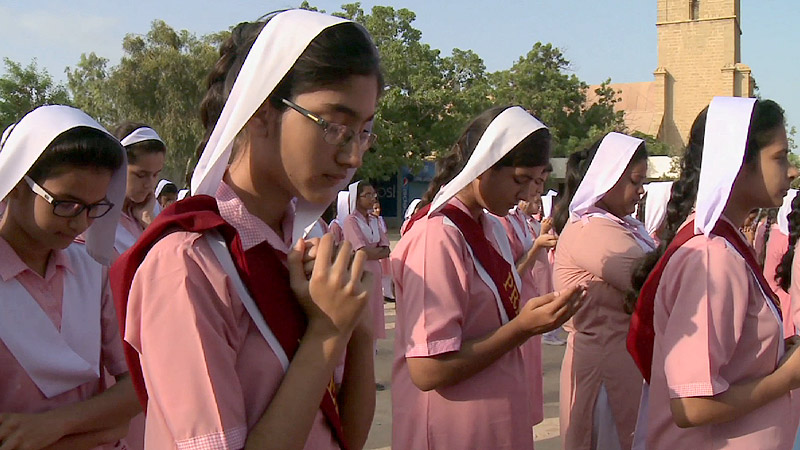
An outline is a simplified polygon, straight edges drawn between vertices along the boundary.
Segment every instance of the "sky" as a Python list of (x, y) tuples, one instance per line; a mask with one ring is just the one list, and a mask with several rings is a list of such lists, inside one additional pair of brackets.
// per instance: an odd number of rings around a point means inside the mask
[[(613, 82), (651, 81), (657, 65), (656, 18), (656, 0), (529, 0), (525, 1), (433, 0), (361, 1), (365, 11), (377, 4), (409, 9), (416, 13), (415, 27), (421, 31), (424, 42), (448, 55), (455, 48), (472, 50), (482, 57), (489, 71), (507, 69), (537, 42), (549, 42), (562, 49), (578, 77), (590, 84), (597, 84), (610, 77)], [(65, 68), (77, 64), (82, 53), (94, 52), (116, 63), (122, 54), (121, 43), (126, 33), (145, 34), (154, 19), (162, 19), (175, 29), (185, 29), (200, 35), (221, 31), (240, 22), (254, 20), (267, 12), (299, 5), (301, 0), (229, 0), (144, 0), (128, 1), (106, 0), (0, 0), (0, 56), (27, 65), (33, 58), (58, 81), (66, 81)], [(800, 127), (800, 92), (796, 85), (800, 64), (800, 5), (797, 0), (741, 0), (742, 62), (751, 67), (762, 97), (778, 101), (786, 111), (789, 124)], [(313, 0), (311, 4), (329, 12), (338, 10), (343, 1)]]

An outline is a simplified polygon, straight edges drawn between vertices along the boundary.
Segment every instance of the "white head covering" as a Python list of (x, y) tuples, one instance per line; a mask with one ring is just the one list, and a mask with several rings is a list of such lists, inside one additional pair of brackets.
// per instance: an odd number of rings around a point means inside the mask
[(134, 130), (120, 141), (123, 146), (127, 146), (141, 142), (150, 140), (154, 140), (163, 143), (163, 141), (157, 133), (152, 128), (144, 126)]
[(790, 189), (785, 197), (784, 197), (782, 205), (778, 212), (778, 217), (777, 221), (781, 232), (786, 235), (789, 235), (789, 226), (788, 215), (792, 209), (792, 202), (798, 193), (798, 189)]
[(417, 206), (421, 201), (421, 199), (417, 198), (411, 201), (406, 210), (404, 215), (404, 219), (408, 220), (414, 213)]
[[(346, 22), (347, 20), (315, 12), (297, 9), (280, 13), (271, 18), (260, 33), (248, 54), (237, 77), (219, 118), (204, 149), (192, 178), (191, 186), (193, 194), (215, 195), (228, 164), (234, 139), (279, 83), (294, 65), (297, 60), (316, 36), (329, 27)], [(294, 221), (293, 242), (303, 237), (307, 228), (312, 228), (328, 204), (313, 204), (302, 199), (298, 199)], [(339, 187), (340, 191), (346, 186), (356, 169), (351, 169)]]
[(360, 180), (350, 184), (348, 187), (349, 203), (349, 213), (352, 213), (356, 211), (357, 202), (358, 198), (358, 187), (361, 181)]
[(604, 137), (568, 208), (570, 215), (573, 219), (581, 216), (599, 200), (617, 183), (627, 167), (633, 155), (644, 140), (611, 131)]
[(554, 200), (558, 193), (553, 190), (549, 190), (546, 194), (541, 197), (542, 207), (542, 218), (550, 217), (552, 213), (552, 209)]
[(170, 181), (171, 180), (165, 179), (161, 179), (157, 185), (156, 189), (155, 190), (155, 196), (157, 199), (163, 189), (165, 187), (169, 184), (175, 184)]
[(346, 218), (350, 213), (349, 192), (350, 191), (347, 190), (338, 192), (337, 197), (337, 215), (335, 221), (341, 226)]
[[(76, 127), (89, 127), (108, 133), (100, 124), (83, 112), (71, 107), (59, 105), (39, 106), (24, 116), (8, 135), (0, 151), (0, 199), (4, 199), (9, 193), (24, 177), (47, 147), (61, 134)], [(119, 150), (122, 155), (122, 166), (113, 174), (106, 196), (115, 206), (105, 215), (95, 220), (85, 233), (87, 251), (96, 260), (102, 264), (108, 264), (112, 261), (116, 229), (125, 195), (126, 187), (126, 160), (124, 148), (120, 145)]]
[(444, 186), (440, 190), (434, 198), (428, 214), (438, 211), (453, 197), (479, 176), (489, 169), (523, 140), (534, 132), (546, 126), (518, 105), (506, 109), (497, 116), (488, 126), (478, 142), (471, 156), (460, 173)]
[(189, 193), (189, 189), (180, 189), (177, 196), (177, 200), (181, 200), (185, 198)]
[(648, 234), (653, 235), (663, 223), (665, 219), (667, 211), (667, 206), (671, 196), (672, 182), (653, 182), (645, 185), (647, 196), (645, 207), (645, 226)]
[(739, 172), (743, 162), (751, 118), (756, 99), (731, 97), (713, 97), (707, 112), (702, 159), (696, 205), (695, 232), (709, 235), (715, 226), (728, 200), (733, 183)]

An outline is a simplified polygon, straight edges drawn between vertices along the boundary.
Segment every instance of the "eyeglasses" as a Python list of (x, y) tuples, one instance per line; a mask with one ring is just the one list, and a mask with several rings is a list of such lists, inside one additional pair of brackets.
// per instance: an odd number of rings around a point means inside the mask
[[(291, 101), (286, 99), (282, 99), (283, 103), (316, 123), (323, 131), (323, 139), (329, 144), (342, 147), (350, 143), (357, 135), (350, 127), (340, 124), (329, 122)], [(357, 137), (357, 142), (359, 150), (364, 151), (368, 149), (375, 143), (378, 136), (368, 131), (361, 131)]]
[(87, 204), (80, 202), (55, 200), (53, 196), (27, 175), (23, 178), (34, 193), (41, 197), (53, 206), (53, 214), (60, 217), (71, 218), (75, 217), (81, 214), (84, 210), (88, 210), (88, 217), (94, 219), (100, 218), (108, 213), (114, 206), (114, 204), (106, 200), (101, 201), (93, 204)]
[(373, 198), (371, 199), (377, 198), (377, 193), (373, 192), (369, 193), (369, 192), (367, 193), (363, 193), (359, 196), (361, 197), (368, 198)]

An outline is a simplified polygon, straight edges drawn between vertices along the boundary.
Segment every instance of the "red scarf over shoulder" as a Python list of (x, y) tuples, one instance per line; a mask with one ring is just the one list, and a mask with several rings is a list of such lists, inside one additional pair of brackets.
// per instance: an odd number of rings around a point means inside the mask
[[(681, 246), (699, 234), (694, 231), (694, 219), (681, 229), (670, 243), (665, 252), (649, 275), (640, 292), (627, 337), (627, 348), (646, 381), (650, 383), (655, 333), (654, 326), (654, 301), (658, 286), (668, 261)], [(776, 306), (779, 317), (780, 309), (777, 298), (764, 276), (757, 262), (752, 248), (742, 238), (739, 232), (728, 222), (720, 219), (715, 226), (712, 233), (727, 240), (744, 259), (754, 274), (762, 290)]]
[[(520, 294), (512, 271), (516, 270), (491, 244), (486, 237), (481, 225), (477, 222), (471, 216), (455, 206), (448, 204), (435, 214), (442, 214), (453, 222), (461, 232), (476, 258), (489, 275), (500, 296), (503, 307), (509, 320), (513, 319), (518, 314), (520, 302)], [(409, 219), (406, 229), (407, 233), (418, 220), (426, 216), (431, 207), (429, 203)]]
[[(265, 241), (246, 251), (236, 230), (220, 216), (216, 199), (210, 196), (198, 195), (177, 202), (160, 213), (135, 244), (114, 263), (109, 274), (122, 337), (124, 335), (128, 298), (134, 275), (152, 246), (166, 235), (178, 231), (202, 233), (213, 229), (221, 234), (225, 240), (239, 274), (262, 315), (290, 360), (296, 352), (307, 325), (305, 313), (297, 302), (290, 287), (288, 270), (274, 248)], [(322, 399), (320, 407), (341, 447), (347, 449), (333, 389), (329, 386)], [(133, 383), (142, 406), (146, 411), (147, 395), (138, 352), (123, 340), (124, 350)]]

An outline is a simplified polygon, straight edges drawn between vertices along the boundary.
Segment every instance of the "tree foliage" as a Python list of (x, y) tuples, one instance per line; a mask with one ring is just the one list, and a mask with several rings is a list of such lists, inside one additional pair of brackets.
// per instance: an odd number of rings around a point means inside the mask
[(25, 66), (8, 58), (3, 58), (6, 73), (0, 79), (0, 132), (10, 125), (18, 120), (26, 113), (36, 107), (47, 104), (71, 104), (69, 94), (65, 86), (61, 84), (54, 84), (52, 77), (46, 70), (38, 68), (35, 57), (29, 65)]
[(193, 160), (196, 146), (204, 132), (198, 118), (199, 105), (205, 92), (204, 78), (217, 58), (217, 46), (226, 36), (225, 32), (199, 38), (186, 30), (176, 31), (163, 21), (155, 20), (146, 35), (127, 34), (122, 42), (124, 55), (116, 66), (108, 68), (108, 60), (92, 53), (83, 55), (76, 67), (67, 69), (70, 90), (73, 92), (75, 104), (110, 128), (124, 120), (143, 122), (153, 127), (165, 141), (168, 149), (165, 174), (181, 185), (189, 162)]

